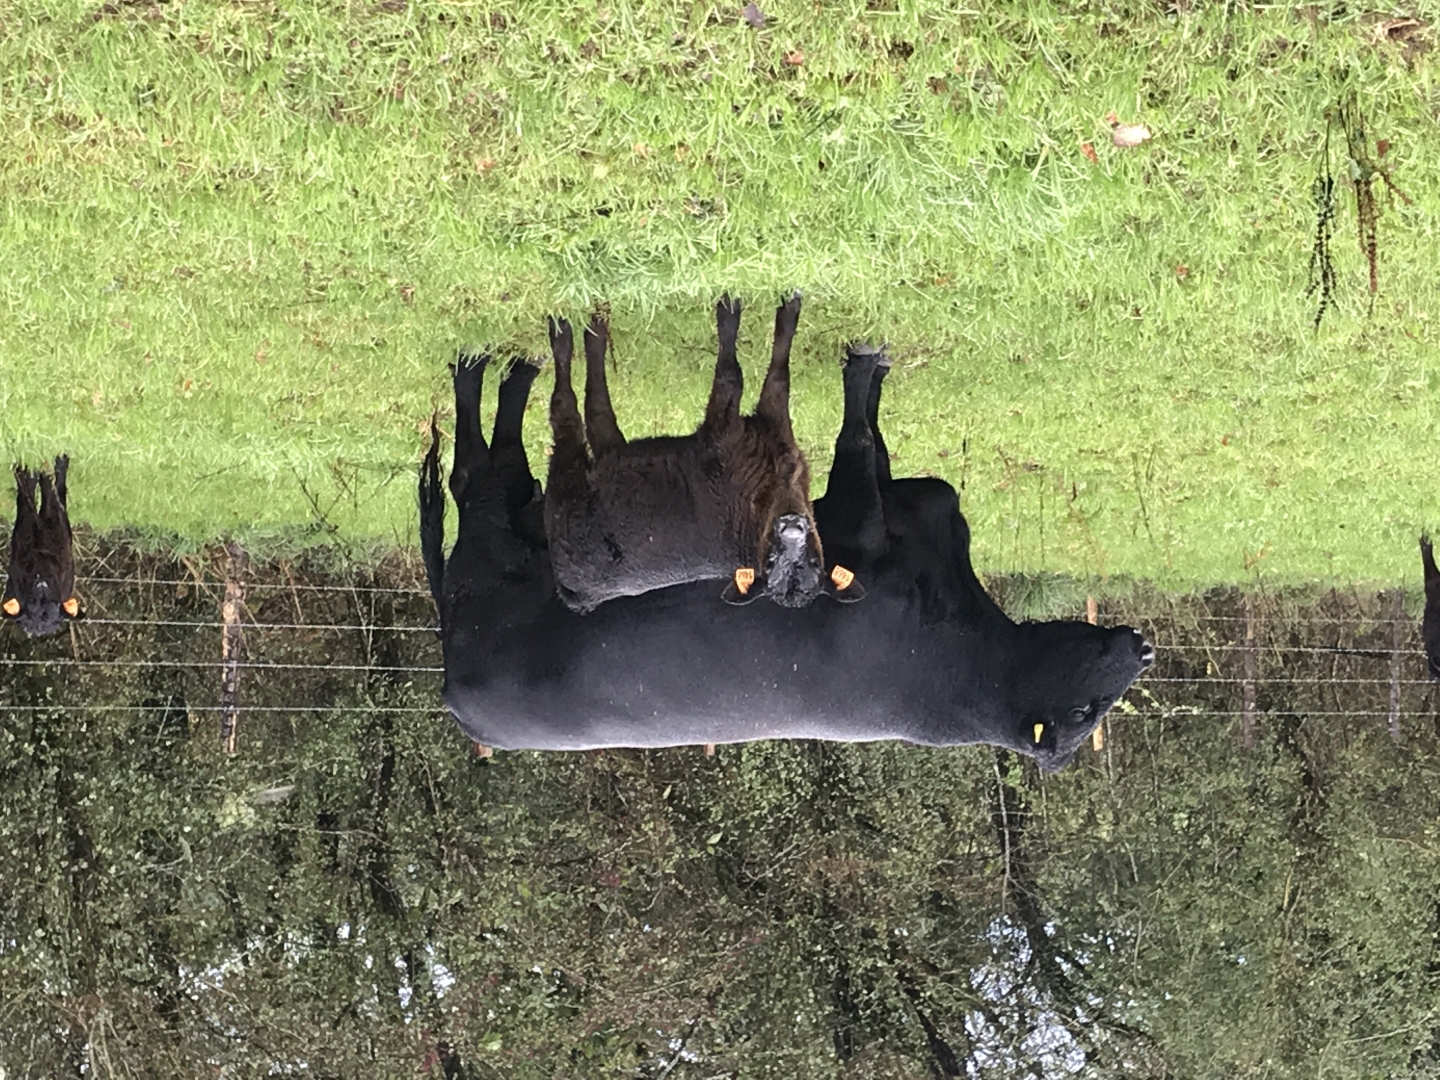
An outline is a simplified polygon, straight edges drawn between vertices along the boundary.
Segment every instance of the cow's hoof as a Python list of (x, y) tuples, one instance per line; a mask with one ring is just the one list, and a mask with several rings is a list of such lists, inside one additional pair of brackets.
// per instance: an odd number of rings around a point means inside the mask
[(852, 362), (870, 363), (879, 368), (888, 369), (891, 365), (891, 361), (886, 351), (887, 346), (883, 342), (877, 345), (867, 342), (853, 342), (847, 344), (845, 361), (847, 365)]

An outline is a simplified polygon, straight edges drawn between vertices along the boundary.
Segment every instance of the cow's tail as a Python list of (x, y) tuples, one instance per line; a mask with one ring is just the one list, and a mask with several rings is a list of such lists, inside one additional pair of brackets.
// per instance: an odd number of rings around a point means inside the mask
[(441, 592), (444, 570), (444, 533), (445, 499), (441, 478), (439, 455), (440, 440), (437, 418), (432, 414), (431, 443), (419, 470), (419, 521), (421, 549), (430, 590), (439, 611), (441, 606)]

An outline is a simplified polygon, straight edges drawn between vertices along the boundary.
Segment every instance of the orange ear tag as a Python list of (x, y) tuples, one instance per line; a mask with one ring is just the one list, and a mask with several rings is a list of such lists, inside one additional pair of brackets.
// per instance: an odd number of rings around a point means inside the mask
[(21, 605), (17, 598), (10, 598), (5, 601), (3, 605), (3, 610), (6, 615), (12, 617), (18, 616), (21, 610)]
[(846, 568), (838, 564), (833, 567), (830, 575), (832, 582), (838, 589), (842, 591), (848, 588), (853, 582), (855, 578), (855, 574)]
[(73, 618), (77, 616), (79, 608), (78, 599), (72, 596), (63, 603), (62, 607), (66, 614)]
[(753, 584), (755, 579), (755, 571), (751, 568), (740, 568), (735, 571), (734, 578), (734, 582), (737, 589), (742, 596), (747, 595), (749, 590)]
[(1044, 729), (1044, 724), (1038, 723), (1034, 725), (1033, 732), (1034, 742), (1038, 745), (1041, 741)]

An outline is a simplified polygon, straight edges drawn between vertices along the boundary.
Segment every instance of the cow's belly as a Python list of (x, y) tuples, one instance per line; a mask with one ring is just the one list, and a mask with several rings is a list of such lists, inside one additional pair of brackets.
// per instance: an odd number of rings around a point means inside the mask
[(495, 748), (517, 750), (583, 750), (616, 747), (646, 748), (733, 743), (779, 738), (808, 738), (855, 742), (908, 737), (908, 730), (884, 714), (865, 721), (852, 710), (833, 716), (820, 716), (811, 711), (786, 711), (768, 700), (740, 700), (729, 708), (712, 709), (686, 704), (673, 708), (664, 706), (645, 712), (627, 707), (627, 703), (575, 697), (571, 695), (536, 697), (531, 690), (493, 686), (478, 694), (463, 694), (451, 700), (452, 711), (464, 732), (473, 740)]
[[(737, 610), (710, 596), (708, 587), (694, 586), (657, 596), (616, 601), (582, 617), (553, 604), (558, 615), (522, 629), (487, 655), (447, 656), (446, 702), (471, 739), (505, 749), (590, 749), (602, 747), (656, 747), (775, 738), (817, 738), (842, 741), (912, 738), (934, 726), (944, 708), (932, 692), (935, 662), (894, 635), (875, 630), (883, 602), (862, 613), (869, 599), (845, 610), (826, 601), (797, 612), (762, 603)], [(681, 597), (693, 602), (670, 604), (662, 601)]]

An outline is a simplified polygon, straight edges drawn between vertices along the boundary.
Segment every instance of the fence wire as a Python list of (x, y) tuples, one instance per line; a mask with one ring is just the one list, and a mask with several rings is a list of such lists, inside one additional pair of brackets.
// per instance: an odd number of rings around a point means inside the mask
[[(1347, 595), (1334, 591), (1304, 600), (1253, 593), (1254, 611), (1241, 612), (1238, 592), (1189, 597), (1138, 611), (1121, 599), (1099, 604), (1102, 619), (1145, 627), (1155, 642), (1157, 661), (1110, 715), (1109, 721), (1178, 716), (1232, 720), (1290, 716), (1384, 721), (1430, 713), (1436, 701), (1419, 646), (1419, 621), (1401, 608), (1403, 592)], [(257, 612), (294, 599), (294, 614), (317, 613), (318, 620), (272, 621), (244, 617), (239, 624), (253, 655), (241, 660), (209, 659), (133, 658), (144, 634), (159, 629), (178, 631), (173, 649), (206, 652), (205, 635), (235, 627), (217, 616), (227, 579), (209, 576), (91, 576), (78, 579), (94, 591), (85, 601), (94, 612), (71, 626), (70, 656), (36, 657), (46, 646), (38, 643), (28, 655), (15, 655), (0, 637), (0, 681), (8, 671), (47, 669), (88, 671), (161, 670), (199, 673), (206, 682), (218, 671), (250, 673), (248, 697), (273, 700), (280, 685), (255, 680), (255, 673), (295, 673), (297, 695), (308, 693), (297, 680), (315, 676), (364, 675), (431, 677), (444, 674), (440, 664), (395, 661), (425, 658), (410, 647), (384, 644), (439, 633), (431, 597), (425, 586), (333, 584), (297, 580), (244, 581), (244, 590)], [(178, 599), (177, 609), (214, 607), (217, 617), (149, 619), (104, 610), (124, 597), (142, 599), (144, 589), (194, 589), (191, 599)], [(351, 714), (444, 715), (437, 693), (435, 706), (239, 704), (239, 712), (254, 714)], [(88, 704), (3, 706), (13, 712), (154, 713), (156, 706)], [(406, 599), (405, 620), (380, 623), (365, 622), (366, 607), (385, 598)], [(1254, 701), (1257, 688), (1263, 694), (1315, 697), (1332, 707), (1311, 710), (1288, 703)], [(84, 656), (95, 642), (89, 630), (110, 633), (104, 646), (132, 657)], [(234, 703), (180, 705), (188, 714), (222, 713)], [(335, 649), (335, 659), (316, 663), (302, 658), (318, 648)], [(302, 659), (264, 659), (266, 652), (300, 654)], [(338, 635), (359, 635), (359, 641), (328, 643)], [(1336, 708), (1347, 695), (1357, 708)], [(1188, 689), (1197, 704), (1182, 703)], [(1177, 702), (1161, 706), (1157, 698), (1172, 698)], [(1180, 633), (1193, 640), (1164, 640)], [(1319, 698), (1322, 688), (1340, 692)], [(1217, 605), (1234, 613), (1212, 613)], [(1083, 609), (1069, 617), (1084, 620)], [(287, 642), (286, 635), (309, 636)]]

